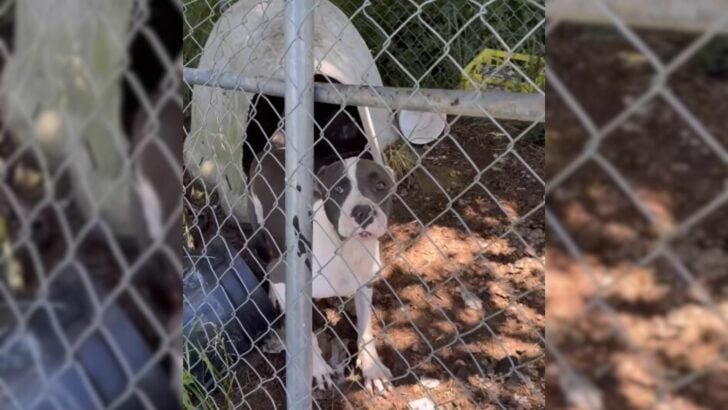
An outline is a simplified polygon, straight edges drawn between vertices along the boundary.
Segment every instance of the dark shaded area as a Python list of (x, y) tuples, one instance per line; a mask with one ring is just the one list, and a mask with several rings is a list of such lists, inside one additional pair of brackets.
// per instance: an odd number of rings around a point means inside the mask
[[(156, 91), (162, 79), (177, 68), (171, 66), (179, 56), (182, 50), (182, 30), (183, 22), (181, 1), (177, 0), (147, 0), (142, 3), (136, 0), (133, 15), (145, 18), (145, 24), (139, 24), (138, 19), (132, 19), (132, 26), (136, 27), (136, 31), (128, 46), (129, 57), (128, 68), (122, 83), (122, 121), (124, 132), (130, 134), (135, 115), (143, 100), (148, 100), (150, 95)], [(142, 91), (141, 96), (130, 81), (137, 82)], [(159, 45), (166, 55), (159, 55)]]
[[(368, 150), (368, 142), (363, 130), (363, 125), (356, 106), (342, 106), (334, 104), (314, 103), (314, 166), (316, 173), (322, 166), (332, 163), (339, 159), (357, 155)], [(255, 155), (266, 149), (270, 139), (277, 131), (282, 130), (284, 126), (283, 119), (285, 111), (285, 99), (281, 97), (270, 96), (255, 94), (252, 98), (248, 113), (248, 123), (246, 131), (246, 138), (243, 148), (243, 169), (248, 172)], [(314, 78), (315, 82), (338, 84), (337, 80), (317, 73)], [(372, 159), (371, 155), (367, 152), (361, 157)]]

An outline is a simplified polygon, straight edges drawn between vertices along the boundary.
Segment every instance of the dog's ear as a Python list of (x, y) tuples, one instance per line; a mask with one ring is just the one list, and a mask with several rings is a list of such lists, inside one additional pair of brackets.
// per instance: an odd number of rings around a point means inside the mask
[(314, 176), (313, 189), (314, 197), (322, 199), (326, 197), (326, 188), (323, 182), (325, 176), (327, 171), (331, 166), (330, 164), (320, 167)]
[(313, 187), (313, 195), (315, 199), (323, 199), (325, 198), (326, 190), (322, 182), (319, 177), (319, 173), (314, 176)]
[(319, 168), (315, 175), (314, 186), (314, 195), (321, 199), (325, 198), (328, 194), (328, 189), (325, 184), (325, 181), (331, 179), (331, 174), (337, 172), (335, 168), (343, 163), (337, 160), (329, 164), (324, 165)]

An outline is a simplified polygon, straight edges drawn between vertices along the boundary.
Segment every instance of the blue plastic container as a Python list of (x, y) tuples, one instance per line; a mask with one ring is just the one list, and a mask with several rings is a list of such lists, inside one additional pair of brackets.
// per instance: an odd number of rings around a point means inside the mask
[[(183, 278), (184, 294), (184, 313), (183, 320), (186, 349), (188, 356), (186, 366), (201, 384), (207, 385), (213, 381), (213, 371), (223, 375), (234, 369), (240, 362), (239, 358), (249, 353), (257, 343), (261, 342), (271, 328), (277, 314), (266, 291), (241, 256), (230, 257), (233, 250), (218, 242), (217, 246), (209, 244), (204, 255), (190, 257), (194, 260), (193, 266), (186, 270)], [(201, 360), (200, 353), (204, 354), (207, 360)], [(209, 369), (211, 363), (214, 369)]]
[[(49, 295), (44, 306), (31, 312), (25, 328), (15, 325), (0, 329), (0, 378), (8, 389), (0, 389), (0, 407), (26, 409), (91, 409), (116, 404), (115, 408), (126, 409), (145, 408), (139, 394), (158, 408), (180, 408), (180, 399), (173, 388), (170, 373), (158, 362), (149, 365), (154, 355), (138, 328), (122, 308), (114, 303), (105, 308), (99, 323), (95, 323), (93, 314), (98, 311), (88, 292), (95, 292), (101, 300), (106, 293), (100, 285), (93, 283), (93, 278), (81, 279), (82, 273), (69, 266), (49, 284)], [(71, 352), (62, 340), (78, 347)], [(1, 311), (2, 316), (12, 317), (9, 311)], [(86, 288), (83, 283), (91, 283), (93, 289)], [(95, 329), (88, 334), (87, 329)]]

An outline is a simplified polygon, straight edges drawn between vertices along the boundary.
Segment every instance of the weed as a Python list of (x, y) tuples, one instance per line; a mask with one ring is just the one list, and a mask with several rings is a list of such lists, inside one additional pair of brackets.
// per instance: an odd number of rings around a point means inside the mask
[(403, 140), (400, 140), (386, 148), (384, 152), (385, 162), (394, 172), (395, 176), (395, 180), (399, 180), (413, 168), (416, 166), (417, 160), (416, 154), (408, 143)]

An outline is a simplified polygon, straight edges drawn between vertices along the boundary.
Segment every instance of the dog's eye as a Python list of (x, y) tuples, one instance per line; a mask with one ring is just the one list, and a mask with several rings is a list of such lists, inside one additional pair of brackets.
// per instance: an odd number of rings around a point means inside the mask
[(386, 185), (383, 181), (379, 181), (376, 185), (376, 189), (379, 191), (382, 191), (386, 189)]
[(334, 193), (338, 194), (342, 194), (344, 191), (343, 187), (338, 185), (333, 188)]

